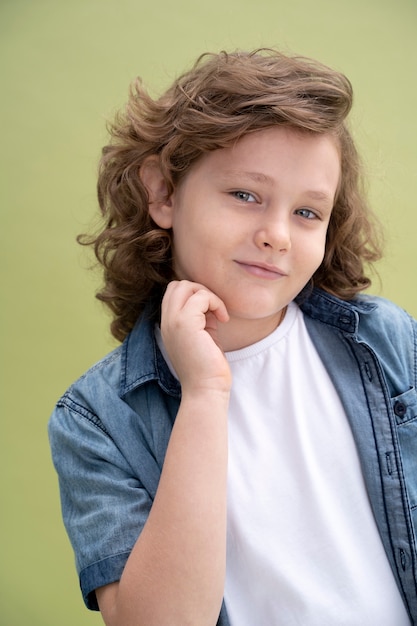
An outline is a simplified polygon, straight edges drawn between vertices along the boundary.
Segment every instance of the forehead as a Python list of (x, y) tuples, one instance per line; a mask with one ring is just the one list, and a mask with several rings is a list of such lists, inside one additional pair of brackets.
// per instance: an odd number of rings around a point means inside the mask
[(230, 179), (243, 178), (249, 182), (270, 186), (281, 184), (286, 180), (294, 182), (304, 178), (306, 182), (313, 182), (319, 187), (325, 186), (327, 193), (335, 188), (339, 183), (341, 164), (339, 139), (333, 135), (303, 132), (286, 127), (277, 126), (247, 134), (229, 146), (206, 153), (190, 168), (191, 175), (200, 175), (208, 180), (214, 178), (226, 181)]
[(337, 136), (331, 133), (317, 133), (296, 128), (289, 126), (277, 125), (245, 134), (240, 138), (225, 148), (229, 153), (230, 156), (240, 156), (245, 153), (249, 153), (266, 150), (270, 150), (271, 155), (282, 152), (302, 150), (315, 151), (319, 150), (324, 146), (331, 146), (333, 151), (336, 150), (340, 158), (340, 142)]

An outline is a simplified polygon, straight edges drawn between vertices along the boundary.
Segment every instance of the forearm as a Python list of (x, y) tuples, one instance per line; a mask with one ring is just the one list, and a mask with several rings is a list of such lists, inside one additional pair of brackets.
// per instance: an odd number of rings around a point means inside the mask
[(226, 543), (227, 422), (228, 392), (211, 390), (201, 394), (184, 395), (171, 436), (158, 489), (149, 518), (129, 558), (112, 603), (110, 616), (104, 617), (109, 626), (188, 626), (214, 626), (220, 610), (224, 586)]

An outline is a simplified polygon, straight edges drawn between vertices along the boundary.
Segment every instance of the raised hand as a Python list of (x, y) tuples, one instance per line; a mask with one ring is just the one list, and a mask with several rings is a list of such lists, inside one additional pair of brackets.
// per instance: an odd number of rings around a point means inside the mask
[(230, 389), (231, 379), (230, 369), (218, 340), (218, 325), (227, 322), (229, 318), (226, 308), (222, 300), (212, 292), (200, 284), (184, 280), (171, 282), (168, 286), (162, 304), (161, 332), (166, 349), (176, 372), (181, 382), (183, 393), (189, 391), (196, 393), (211, 390), (217, 390), (226, 391)]

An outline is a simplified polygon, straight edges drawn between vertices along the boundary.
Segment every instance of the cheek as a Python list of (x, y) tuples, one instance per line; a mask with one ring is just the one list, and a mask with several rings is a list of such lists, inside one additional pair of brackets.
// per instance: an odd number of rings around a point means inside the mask
[(326, 249), (326, 236), (324, 236), (317, 251), (317, 257), (316, 266), (314, 270), (315, 271), (320, 267), (325, 257)]
[(325, 256), (326, 240), (326, 236), (325, 233), (310, 240), (304, 241), (304, 245), (300, 245), (298, 249), (298, 261), (300, 264), (305, 266), (305, 270), (314, 273), (321, 264)]
[(181, 235), (173, 236), (173, 264), (176, 278), (180, 280), (190, 280), (194, 282), (201, 282), (202, 272), (208, 263), (207, 258), (207, 247), (201, 237), (192, 232), (182, 232)]
[(318, 266), (321, 264), (324, 258), (326, 249), (326, 234), (324, 234), (322, 238), (318, 247), (317, 254), (317, 260)]

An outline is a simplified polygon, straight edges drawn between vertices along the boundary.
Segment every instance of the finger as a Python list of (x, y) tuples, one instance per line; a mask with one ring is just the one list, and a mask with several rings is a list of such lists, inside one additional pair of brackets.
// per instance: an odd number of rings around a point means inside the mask
[(228, 321), (229, 317), (225, 304), (218, 296), (201, 284), (183, 280), (184, 281), (174, 281), (169, 284), (167, 288), (163, 303), (163, 310), (167, 311), (178, 312), (182, 311), (203, 314), (210, 312), (214, 314), (218, 321), (223, 322)]
[(207, 319), (209, 313), (221, 322), (226, 322), (229, 318), (225, 304), (217, 295), (203, 287), (195, 291), (188, 299), (185, 303), (183, 309), (185, 311), (190, 310), (194, 312), (198, 312), (204, 314)]

